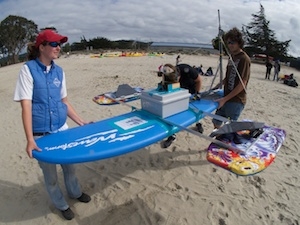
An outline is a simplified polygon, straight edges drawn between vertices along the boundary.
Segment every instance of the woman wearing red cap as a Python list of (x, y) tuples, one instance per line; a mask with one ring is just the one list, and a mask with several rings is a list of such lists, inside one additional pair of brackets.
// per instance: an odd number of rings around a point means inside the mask
[[(79, 125), (83, 125), (87, 124), (76, 112), (68, 100), (67, 95), (65, 78), (65, 74), (61, 67), (55, 64), (53, 60), (58, 58), (61, 49), (60, 45), (67, 42), (68, 38), (57, 33), (52, 30), (45, 30), (38, 34), (35, 44), (28, 45), (28, 56), (29, 60), (21, 68), (17, 82), (14, 96), (14, 100), (21, 103), (22, 111), (22, 119), (27, 141), (26, 152), (31, 159), (33, 150), (41, 151), (35, 141), (39, 137), (64, 130), (69, 127), (66, 123), (67, 117), (70, 117), (73, 121)], [(47, 191), (55, 207), (61, 211), (65, 219), (70, 220), (75, 216), (66, 201), (59, 186), (57, 176), (56, 165), (38, 161), (43, 173)], [(90, 196), (82, 192), (75, 173), (74, 165), (61, 165), (63, 171), (66, 189), (70, 198), (78, 199), (81, 202), (87, 203), (91, 200)]]

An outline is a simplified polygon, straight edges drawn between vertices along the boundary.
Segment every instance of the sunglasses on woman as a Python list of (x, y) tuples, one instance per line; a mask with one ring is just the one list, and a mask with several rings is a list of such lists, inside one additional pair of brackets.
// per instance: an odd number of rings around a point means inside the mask
[(61, 45), (61, 43), (57, 42), (48, 42), (47, 44), (52, 47), (62, 46)]

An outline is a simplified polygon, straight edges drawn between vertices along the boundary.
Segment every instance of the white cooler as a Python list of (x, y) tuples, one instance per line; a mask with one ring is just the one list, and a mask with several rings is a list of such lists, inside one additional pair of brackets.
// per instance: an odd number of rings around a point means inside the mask
[(140, 96), (141, 100), (142, 109), (149, 112), (159, 116), (163, 118), (176, 114), (183, 111), (187, 110), (189, 106), (189, 102), (190, 94), (187, 89), (185, 89), (179, 88), (175, 90), (170, 92), (166, 91), (158, 91), (157, 89), (153, 89), (145, 91), (142, 92)]

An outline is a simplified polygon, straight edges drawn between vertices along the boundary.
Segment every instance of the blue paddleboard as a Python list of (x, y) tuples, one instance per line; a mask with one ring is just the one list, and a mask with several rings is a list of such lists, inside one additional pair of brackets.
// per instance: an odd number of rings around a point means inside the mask
[[(41, 152), (33, 151), (33, 157), (41, 161), (58, 164), (79, 163), (104, 159), (114, 157), (134, 151), (155, 143), (179, 131), (179, 128), (169, 125), (166, 120), (181, 126), (186, 127), (196, 122), (206, 115), (195, 113), (193, 109), (189, 109), (180, 113), (168, 117), (162, 120), (157, 116), (143, 110), (137, 110), (114, 117), (90, 124), (69, 129), (61, 132), (48, 135), (36, 140), (37, 145), (43, 150)], [(189, 104), (191, 108), (207, 112), (213, 112), (217, 107), (217, 103), (212, 100), (200, 99)]]

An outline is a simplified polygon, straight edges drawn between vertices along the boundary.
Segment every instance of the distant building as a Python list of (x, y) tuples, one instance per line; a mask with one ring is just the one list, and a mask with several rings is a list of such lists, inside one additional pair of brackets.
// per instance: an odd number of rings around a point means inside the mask
[(214, 54), (219, 52), (216, 48), (215, 50), (211, 44), (204, 44), (186, 43), (166, 42), (154, 42), (149, 46), (149, 50), (152, 51), (164, 52), (177, 51), (188, 51), (197, 52), (198, 50), (201, 52), (213, 53)]

